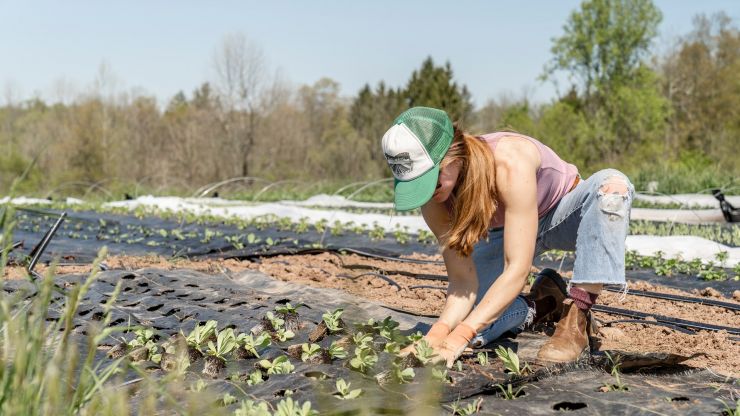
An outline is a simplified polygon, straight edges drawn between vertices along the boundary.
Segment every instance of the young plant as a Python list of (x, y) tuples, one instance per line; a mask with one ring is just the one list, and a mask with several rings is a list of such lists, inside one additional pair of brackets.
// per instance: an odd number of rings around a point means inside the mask
[(504, 365), (505, 369), (509, 372), (517, 375), (521, 375), (530, 370), (528, 365), (525, 362), (524, 367), (520, 367), (520, 361), (518, 355), (510, 348), (503, 349), (505, 348), (503, 346), (499, 346), (495, 351), (497, 356), (501, 359)]
[(314, 416), (319, 413), (311, 408), (311, 402), (309, 401), (304, 402), (302, 406), (298, 401), (293, 401), (290, 397), (280, 401), (277, 405), (277, 409), (273, 416)]
[(400, 384), (405, 384), (409, 383), (413, 380), (415, 376), (415, 372), (413, 368), (409, 367), (405, 368), (395, 363), (392, 364), (393, 370), (393, 376), (394, 380)]
[(372, 343), (373, 339), (374, 338), (370, 335), (360, 331), (361, 332), (356, 332), (352, 337), (352, 343), (358, 347), (364, 347), (368, 346)]
[(460, 405), (460, 400), (458, 399), (457, 401), (450, 405), (445, 406), (452, 412), (452, 415), (466, 416), (475, 414), (479, 412), (481, 404), (482, 404), (483, 398), (478, 398), (478, 399), (466, 405)]
[(343, 346), (339, 345), (336, 341), (332, 341), (327, 351), (329, 355), (332, 359), (343, 359), (347, 357), (347, 352), (344, 348)]
[(268, 329), (273, 331), (277, 331), (283, 327), (285, 320), (275, 315), (271, 312), (267, 312), (263, 320), (268, 324)]
[(358, 397), (362, 394), (362, 389), (355, 389), (351, 390), (350, 387), (351, 383), (347, 383), (345, 380), (340, 378), (336, 382), (336, 386), (337, 392), (332, 395), (342, 400), (347, 400), (354, 399)]
[(271, 338), (268, 334), (263, 332), (256, 336), (256, 337), (250, 334), (239, 334), (236, 341), (241, 348), (239, 349), (247, 352), (247, 356), (242, 358), (251, 358), (249, 357), (259, 358), (259, 350), (263, 349), (271, 344)]
[(304, 363), (313, 357), (321, 354), (321, 347), (317, 344), (313, 344), (304, 343), (301, 348), (302, 350), (301, 359)]
[(267, 374), (290, 374), (295, 368), (290, 362), (288, 357), (283, 355), (278, 357), (271, 361), (264, 359), (258, 362), (258, 364), (261, 368), (266, 370)]
[(218, 332), (215, 345), (212, 341), (208, 341), (208, 348), (203, 373), (215, 378), (219, 373), (225, 366), (226, 360), (226, 356), (239, 346), (238, 345), (234, 331), (231, 327)]
[(265, 402), (255, 402), (251, 400), (241, 401), (239, 408), (234, 411), (234, 416), (272, 416), (272, 414), (267, 403)]
[(273, 335), (273, 339), (278, 342), (284, 342), (293, 338), (294, 338), (295, 334), (293, 331), (282, 328), (279, 328)]
[(629, 387), (622, 382), (620, 375), (620, 369), (621, 363), (618, 357), (616, 358), (612, 356), (612, 355), (605, 351), (605, 353), (610, 363), (611, 369), (611, 374), (615, 382), (612, 384), (606, 384), (601, 387), (600, 391), (604, 392), (615, 391), (628, 391)]
[(340, 331), (344, 329), (344, 324), (340, 317), (343, 313), (343, 309), (339, 308), (332, 312), (327, 312), (322, 315), (322, 319), (330, 333), (335, 333)]
[(304, 306), (302, 304), (298, 304), (294, 306), (290, 303), (288, 302), (283, 305), (279, 305), (275, 307), (275, 312), (284, 316), (291, 315), (298, 315), (297, 309), (302, 306)]
[(159, 363), (161, 359), (161, 353), (158, 352), (158, 347), (153, 338), (154, 336), (154, 329), (143, 328), (135, 330), (135, 337), (132, 341), (128, 343), (128, 347), (133, 351), (130, 354), (132, 360), (137, 361), (150, 360), (156, 363)]
[(260, 369), (255, 369), (254, 371), (249, 374), (246, 380), (247, 385), (252, 386), (264, 382), (264, 380), (262, 372)]
[(442, 368), (434, 367), (436, 368), (432, 368), (432, 379), (438, 381), (445, 383), (450, 383), (452, 382), (448, 374), (448, 370), (446, 368)]
[(202, 348), (208, 340), (214, 336), (218, 322), (214, 320), (209, 320), (203, 325), (198, 324), (185, 338), (188, 347), (193, 349), (202, 355)]
[(432, 361), (432, 360), (436, 355), (433, 348), (430, 346), (426, 340), (423, 339), (418, 342), (414, 346), (416, 354), (415, 354), (418, 359), (425, 365)]
[(524, 387), (520, 387), (514, 392), (512, 384), (507, 384), (506, 387), (501, 384), (497, 384), (496, 387), (500, 389), (502, 393), (501, 397), (505, 400), (513, 400), (521, 396), (521, 393)]
[(378, 357), (374, 350), (373, 350), (368, 346), (365, 345), (355, 348), (354, 356), (349, 363), (350, 367), (356, 371), (366, 374), (368, 370), (374, 366), (378, 362)]
[(487, 366), (490, 364), (489, 357), (487, 352), (479, 352), (477, 355), (478, 363), (483, 366)]

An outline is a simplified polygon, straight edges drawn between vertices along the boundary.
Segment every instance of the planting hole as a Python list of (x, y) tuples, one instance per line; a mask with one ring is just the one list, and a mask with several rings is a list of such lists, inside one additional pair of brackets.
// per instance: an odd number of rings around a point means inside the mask
[(93, 314), (91, 317), (92, 319), (97, 321), (102, 320), (103, 316), (104, 316), (103, 312), (98, 311), (94, 313)]
[(236, 307), (244, 305), (248, 303), (249, 302), (244, 301), (240, 301), (238, 302), (237, 302), (231, 305), (231, 307)]
[(147, 287), (150, 285), (146, 282), (139, 282), (137, 285), (140, 287)]
[(691, 400), (687, 397), (681, 396), (677, 397), (674, 397), (669, 400), (672, 402), (687, 402)]
[(137, 301), (135, 302), (123, 305), (125, 307), (132, 307), (136, 306), (141, 302)]
[(327, 374), (320, 371), (310, 371), (305, 373), (304, 372), (304, 376), (310, 378), (320, 380), (331, 378), (331, 376)]
[(585, 408), (587, 408), (587, 404), (580, 402), (569, 402), (565, 401), (563, 402), (559, 402), (552, 406), (553, 410), (558, 411), (573, 411)]
[(230, 299), (227, 298), (223, 298), (219, 300), (214, 302), (216, 304), (223, 304)]
[(152, 311), (150, 312), (156, 311), (158, 310), (164, 306), (164, 304), (158, 304), (148, 308), (147, 307), (147, 311)]
[[(290, 391), (287, 389), (281, 389), (277, 391), (274, 394), (275, 397), (285, 397), (287, 391)], [(295, 392), (291, 390), (289, 390), (292, 392)]]
[(135, 278), (136, 276), (133, 274), (128, 274), (123, 276), (122, 275), (121, 279), (130, 280)]
[(289, 299), (281, 299), (276, 301), (277, 304), (283, 304), (283, 305), (292, 301)]
[[(205, 295), (200, 297), (191, 299), (193, 301), (202, 301), (206, 299)], [(207, 307), (205, 306), (201, 305), (203, 307)]]
[(172, 308), (172, 309), (165, 313), (164, 316), (171, 316), (173, 314), (180, 311), (179, 310), (178, 308)]
[(199, 288), (199, 286), (194, 284), (192, 284), (188, 283), (190, 284), (185, 284), (185, 287), (198, 288)]
[(122, 324), (126, 322), (126, 319), (122, 318), (118, 318), (110, 323), (109, 326), (116, 326)]

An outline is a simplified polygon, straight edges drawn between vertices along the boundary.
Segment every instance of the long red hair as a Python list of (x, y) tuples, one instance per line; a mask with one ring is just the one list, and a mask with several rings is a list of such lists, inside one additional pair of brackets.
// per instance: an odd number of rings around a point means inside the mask
[(479, 241), (487, 237), (491, 220), (497, 208), (497, 194), (495, 186), (495, 174), (493, 154), (488, 146), (478, 138), (466, 133), (456, 124), (454, 128), (454, 136), (453, 141), (441, 164), (442, 168), (456, 161), (460, 162), (460, 170), (457, 181), (450, 197), (452, 202), (451, 227), (448, 233), (443, 238), (445, 248), (449, 248), (466, 257), (472, 253), (474, 245)]

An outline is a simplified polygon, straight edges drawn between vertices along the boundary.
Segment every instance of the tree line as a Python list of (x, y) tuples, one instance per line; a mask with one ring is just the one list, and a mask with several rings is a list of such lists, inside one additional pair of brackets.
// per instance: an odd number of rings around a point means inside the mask
[(292, 179), (350, 182), (391, 176), (379, 148), (380, 137), (402, 110), (419, 105), (443, 108), (467, 130), (478, 134), (507, 128), (537, 137), (586, 174), (607, 166), (623, 169), (641, 186), (658, 179), (661, 192), (694, 191), (713, 186), (740, 186), (736, 149), (740, 143), (740, 32), (727, 15), (696, 16), (692, 31), (674, 40), (664, 52), (651, 52), (662, 14), (650, 0), (592, 0), (585, 2), (567, 18), (561, 35), (552, 41), (551, 59), (545, 64), (541, 79), (554, 81), (560, 73), (568, 75), (568, 88), (550, 103), (532, 103), (525, 97), (498, 97), (475, 109), (469, 88), (455, 79), (452, 64), (425, 59), (402, 86), (366, 85), (352, 97), (342, 96), (338, 82), (324, 77), (312, 85), (294, 86), (271, 73), (260, 48), (239, 34), (227, 36), (213, 53), (214, 78), (189, 93), (178, 92), (163, 109), (152, 96), (116, 92), (110, 85), (110, 75), (103, 67), (92, 89), (67, 102), (46, 102), (40, 99), (20, 101), (8, 96), (0, 111), (0, 184), (3, 190), (29, 166), (33, 166), (20, 190), (27, 192), (67, 187), (70, 194), (92, 184), (136, 184), (149, 190), (183, 191), (226, 178), (254, 176), (271, 180)]

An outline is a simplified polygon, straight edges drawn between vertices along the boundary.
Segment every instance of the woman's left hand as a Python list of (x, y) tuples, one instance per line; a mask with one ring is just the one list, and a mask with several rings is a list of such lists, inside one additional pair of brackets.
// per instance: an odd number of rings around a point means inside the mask
[(434, 352), (438, 355), (431, 361), (436, 364), (444, 362), (448, 369), (452, 367), (456, 359), (460, 357), (477, 332), (474, 329), (465, 323), (460, 323), (443, 341), (439, 346), (434, 348)]

